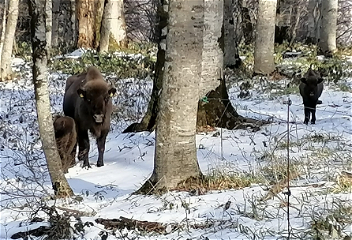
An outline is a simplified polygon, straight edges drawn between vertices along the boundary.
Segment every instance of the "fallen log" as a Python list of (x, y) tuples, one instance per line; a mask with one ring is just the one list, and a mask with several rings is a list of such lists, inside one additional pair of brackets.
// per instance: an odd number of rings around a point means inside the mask
[(96, 223), (104, 225), (105, 229), (111, 230), (114, 229), (122, 229), (127, 228), (125, 229), (131, 230), (138, 229), (139, 231), (154, 232), (162, 234), (166, 233), (166, 226), (165, 226), (158, 222), (141, 221), (128, 218), (127, 218), (120, 216), (120, 218), (118, 219), (107, 219), (99, 218), (95, 220)]

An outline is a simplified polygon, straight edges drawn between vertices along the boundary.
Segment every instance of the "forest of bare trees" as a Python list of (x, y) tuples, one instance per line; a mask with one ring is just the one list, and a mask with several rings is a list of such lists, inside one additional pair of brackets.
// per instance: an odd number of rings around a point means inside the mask
[[(159, 194), (174, 190), (203, 189), (209, 179), (202, 173), (198, 160), (197, 133), (212, 131), (217, 128), (234, 131), (240, 129), (255, 132), (272, 122), (273, 118), (257, 119), (251, 115), (242, 115), (230, 100), (229, 83), (247, 77), (256, 81), (274, 81), (289, 76), (293, 82), (304, 75), (296, 68), (291, 75), (279, 69), (277, 63), (288, 54), (300, 56), (302, 48), (311, 49), (326, 59), (333, 59), (342, 55), (341, 51), (352, 48), (352, 1), (348, 0), (196, 0), (189, 1), (161, 0), (2, 0), (0, 7), (0, 82), (9, 83), (18, 79), (18, 72), (13, 72), (12, 61), (15, 57), (22, 57), (32, 66), (31, 77), (34, 88), (39, 136), (55, 198), (70, 198), (75, 194), (64, 174), (55, 142), (55, 131), (52, 120), (51, 98), (48, 87), (50, 72), (58, 69), (68, 75), (85, 74), (87, 68), (97, 62), (104, 76), (111, 82), (125, 73), (146, 71), (153, 84), (146, 111), (137, 118), (129, 121), (122, 133), (155, 132), (154, 168), (151, 174), (134, 193), (141, 194)], [(89, 52), (86, 62), (71, 68), (55, 60), (78, 49)], [(150, 55), (144, 57), (147, 61), (132, 66), (126, 63), (130, 52)], [(77, 92), (80, 100), (88, 102), (94, 111), (101, 106), (81, 93), (87, 91), (82, 85)], [(337, 63), (323, 74), (323, 64), (315, 68), (322, 70), (322, 77), (327, 77), (339, 67)], [(103, 102), (114, 101), (112, 96), (99, 96), (101, 89), (92, 94)], [(108, 76), (103, 67), (116, 68), (115, 63), (124, 68)], [(240, 86), (244, 99), (248, 94), (248, 82)], [(288, 172), (284, 178), (276, 181), (291, 182)], [(115, 104), (113, 115), (123, 108)], [(310, 70), (318, 60), (310, 59)], [(99, 154), (105, 150), (105, 146), (98, 146)], [(76, 109), (74, 115), (77, 125), (79, 117)], [(77, 147), (80, 152), (82, 147), (77, 140)], [(126, 55), (115, 55), (123, 51)], [(119, 98), (125, 94), (121, 90)], [(247, 66), (245, 61), (252, 61)], [(110, 120), (110, 115), (104, 117)]]

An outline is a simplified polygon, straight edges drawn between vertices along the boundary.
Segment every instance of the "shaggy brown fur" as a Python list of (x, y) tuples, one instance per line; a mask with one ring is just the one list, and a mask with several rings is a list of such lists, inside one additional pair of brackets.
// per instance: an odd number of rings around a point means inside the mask
[(97, 165), (99, 167), (104, 165), (103, 160), (103, 156), (105, 149), (105, 141), (110, 128), (110, 119), (112, 111), (112, 104), (111, 97), (116, 93), (116, 89), (105, 81), (99, 70), (92, 66), (87, 69), (88, 72), (69, 77), (66, 82), (66, 86), (64, 98), (63, 109), (66, 116), (72, 117), (75, 121), (76, 125), (79, 149), (78, 159), (83, 161), (83, 167), (90, 167), (88, 160), (88, 154), (90, 146), (88, 134), (88, 130), (96, 137), (99, 155)]
[(64, 173), (68, 173), (68, 168), (73, 166), (75, 163), (75, 152), (76, 148), (75, 148), (77, 141), (77, 136), (76, 132), (74, 119), (70, 117), (64, 116), (55, 116), (53, 122), (55, 133), (55, 137), (57, 146), (61, 160)]

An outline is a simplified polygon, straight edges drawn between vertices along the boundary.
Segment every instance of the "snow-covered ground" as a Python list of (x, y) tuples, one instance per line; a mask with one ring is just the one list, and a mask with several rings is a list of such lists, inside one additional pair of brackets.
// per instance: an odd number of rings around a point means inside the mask
[[(47, 216), (42, 210), (34, 212), (44, 206), (52, 206), (68, 209), (83, 212), (81, 219), (86, 224), (83, 231), (75, 234), (76, 239), (103, 239), (102, 234), (108, 235), (107, 239), (282, 239), (288, 235), (287, 200), (286, 187), (275, 196), (264, 198), (272, 186), (281, 179), (287, 162), (287, 105), (283, 103), (289, 98), (293, 101), (289, 113), (290, 157), (292, 174), (289, 219), (292, 239), (311, 239), (318, 234), (312, 227), (313, 223), (335, 214), (329, 224), (341, 229), (339, 238), (352, 234), (351, 188), (343, 188), (341, 174), (352, 170), (352, 160), (351, 91), (342, 91), (334, 85), (327, 83), (321, 98), (323, 104), (318, 105), (316, 125), (303, 125), (303, 107), (301, 97), (297, 94), (278, 94), (275, 90), (265, 91), (266, 83), (257, 84), (250, 90), (251, 96), (245, 99), (237, 98), (240, 83), (233, 85), (228, 91), (233, 105), (241, 115), (261, 119), (270, 119), (274, 122), (264, 126), (258, 131), (217, 129), (213, 132), (197, 134), (198, 160), (203, 173), (237, 174), (262, 180), (240, 189), (214, 190), (198, 196), (190, 192), (172, 192), (159, 196), (131, 195), (152, 175), (155, 135), (149, 132), (122, 134), (122, 130), (134, 119), (123, 119), (122, 114), (114, 118), (112, 129), (108, 136), (104, 159), (105, 167), (96, 168), (97, 152), (95, 142), (91, 141), (90, 161), (92, 169), (82, 169), (79, 163), (65, 175), (76, 196), (70, 199), (52, 201), (47, 195), (52, 194), (50, 180), (40, 146), (31, 73), (26, 73), (21, 79), (8, 83), (0, 83), (0, 120), (1, 202), (0, 239), (9, 239), (15, 233), (47, 225)], [(118, 110), (125, 109), (119, 105), (128, 106), (129, 116), (142, 118), (149, 99), (141, 99), (136, 92), (144, 91), (143, 95), (150, 93), (152, 85), (151, 80), (121, 79), (120, 95), (114, 100)], [(95, 222), (97, 218), (119, 218), (119, 216), (169, 225), (165, 234), (150, 233), (136, 230), (105, 230), (104, 226)], [(60, 113), (66, 76), (54, 72), (50, 78), (52, 111)], [(17, 59), (13, 65), (19, 71), (29, 71), (25, 63)], [(29, 223), (34, 216), (43, 217), (43, 223)], [(352, 79), (343, 79), (347, 85), (352, 86)], [(284, 86), (286, 81), (277, 81), (277, 85)], [(345, 214), (344, 218), (335, 217), (337, 213)], [(72, 227), (78, 221), (71, 217)], [(177, 224), (177, 229), (171, 228)]]

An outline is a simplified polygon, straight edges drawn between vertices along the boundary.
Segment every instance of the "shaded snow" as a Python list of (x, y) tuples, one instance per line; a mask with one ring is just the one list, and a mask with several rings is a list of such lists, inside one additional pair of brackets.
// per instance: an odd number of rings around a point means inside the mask
[[(94, 226), (85, 228), (85, 232), (80, 239), (101, 239), (99, 235), (104, 226), (94, 223), (95, 218), (117, 218), (121, 216), (140, 220), (155, 221), (167, 224), (179, 223), (182, 228), (165, 235), (158, 235), (124, 230), (116, 233), (116, 237), (109, 235), (108, 239), (114, 239), (125, 236), (141, 239), (220, 239), (276, 239), (287, 235), (286, 195), (281, 192), (275, 197), (264, 201), (260, 200), (268, 191), (271, 184), (275, 183), (274, 169), (278, 164), (286, 165), (286, 150), (282, 145), (286, 142), (287, 123), (287, 107), (284, 103), (288, 97), (293, 101), (290, 107), (290, 134), (292, 145), (290, 149), (291, 161), (305, 169), (299, 176), (291, 181), (291, 204), (290, 213), (291, 225), (297, 239), (304, 239), (314, 217), (326, 215), (340, 204), (350, 204), (351, 193), (337, 191), (336, 179), (342, 171), (351, 171), (351, 109), (352, 103), (351, 92), (344, 92), (332, 85), (327, 85), (320, 99), (324, 103), (317, 106), (317, 121), (315, 125), (303, 125), (303, 102), (298, 94), (278, 95), (273, 91), (263, 91), (263, 86), (256, 85), (248, 99), (238, 99), (239, 87), (235, 84), (229, 90), (229, 95), (234, 106), (241, 115), (261, 119), (272, 119), (273, 123), (262, 127), (260, 131), (216, 129), (214, 132), (197, 134), (198, 160), (203, 173), (211, 173), (215, 170), (224, 173), (232, 172), (256, 176), (265, 175), (263, 168), (272, 169), (272, 182), (266, 182), (241, 189), (211, 191), (203, 195), (196, 196), (187, 192), (170, 192), (161, 196), (152, 196), (130, 195), (146, 181), (153, 171), (153, 162), (155, 143), (155, 133), (121, 134), (122, 130), (136, 119), (114, 119), (112, 129), (108, 136), (104, 159), (105, 167), (96, 168), (97, 152), (95, 141), (91, 141), (90, 161), (92, 169), (82, 169), (79, 162), (65, 174), (75, 194), (81, 196), (81, 200), (74, 199), (58, 200), (55, 205), (85, 212), (87, 216), (81, 218), (83, 222), (93, 222)], [(33, 226), (24, 223), (30, 218), (31, 208), (35, 209), (41, 197), (46, 196), (45, 191), (52, 192), (38, 135), (33, 87), (27, 79), (21, 79), (15, 83), (0, 83), (0, 138), (0, 157), (2, 172), (0, 183), (2, 193), (1, 200), (1, 239), (7, 239), (14, 233)], [(142, 90), (150, 93), (152, 85), (150, 79), (143, 81), (127, 79), (121, 81), (121, 93), (119, 98), (114, 100), (116, 105), (128, 105), (127, 111), (139, 113), (135, 115), (141, 117), (147, 106), (147, 99), (138, 99), (139, 84), (144, 84)], [(50, 80), (50, 87), (52, 107), (52, 112), (61, 112), (66, 75), (52, 73)], [(196, 223), (203, 224), (211, 223), (212, 227), (201, 229), (187, 229), (187, 225)], [(343, 234), (351, 234), (351, 223), (343, 225)], [(231, 206), (225, 210), (223, 205), (231, 200)], [(72, 57), (81, 55), (82, 50), (78, 50)], [(343, 79), (346, 83), (351, 84), (352, 79)], [(16, 60), (14, 67), (24, 62)], [(51, 205), (55, 203), (47, 199), (46, 204)], [(29, 178), (36, 178), (36, 182), (30, 181)], [(45, 217), (40, 211), (37, 215)], [(283, 86), (286, 82), (277, 82)], [(72, 225), (76, 222), (72, 218)]]

